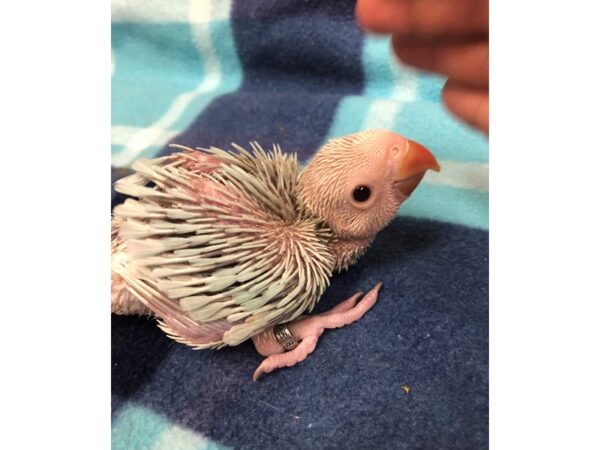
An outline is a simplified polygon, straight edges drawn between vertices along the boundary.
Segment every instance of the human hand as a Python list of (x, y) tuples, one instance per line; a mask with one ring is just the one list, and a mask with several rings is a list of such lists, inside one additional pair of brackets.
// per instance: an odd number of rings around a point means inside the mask
[(405, 63), (427, 71), (436, 72), (449, 77), (442, 92), (443, 102), (450, 111), (463, 120), (487, 133), (489, 129), (489, 43), (488, 0), (357, 0), (356, 15), (360, 25), (371, 32), (392, 34), (392, 44), (395, 54)]

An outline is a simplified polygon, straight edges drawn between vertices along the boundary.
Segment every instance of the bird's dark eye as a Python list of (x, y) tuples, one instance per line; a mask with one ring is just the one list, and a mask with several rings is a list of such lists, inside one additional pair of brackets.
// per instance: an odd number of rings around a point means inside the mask
[(367, 201), (370, 197), (371, 193), (369, 187), (362, 185), (354, 189), (353, 193), (353, 197), (355, 201), (359, 202), (363, 202)]

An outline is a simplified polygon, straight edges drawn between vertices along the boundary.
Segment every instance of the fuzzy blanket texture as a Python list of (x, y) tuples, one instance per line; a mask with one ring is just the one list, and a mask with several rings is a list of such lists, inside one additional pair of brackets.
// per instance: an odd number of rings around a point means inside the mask
[[(354, 2), (327, 0), (200, 0), (196, 1), (112, 0), (112, 182), (120, 178), (135, 159), (168, 154), (168, 143), (230, 149), (232, 141), (244, 146), (254, 140), (269, 148), (274, 141), (306, 162), (327, 139), (370, 128), (387, 128), (422, 143), (437, 156), (443, 171), (428, 174), (413, 196), (401, 207), (398, 217), (379, 235), (366, 255), (351, 270), (335, 276), (316, 310), (324, 311), (356, 292), (384, 281), (378, 304), (358, 322), (323, 335), (314, 353), (298, 366), (268, 374), (256, 384), (250, 378), (261, 359), (250, 342), (218, 351), (195, 351), (166, 337), (150, 318), (112, 316), (112, 448), (121, 449), (480, 449), (488, 446), (488, 140), (450, 116), (439, 101), (444, 79), (403, 67), (391, 57), (389, 38), (363, 34), (354, 21)], [(112, 205), (124, 201), (112, 190)]]

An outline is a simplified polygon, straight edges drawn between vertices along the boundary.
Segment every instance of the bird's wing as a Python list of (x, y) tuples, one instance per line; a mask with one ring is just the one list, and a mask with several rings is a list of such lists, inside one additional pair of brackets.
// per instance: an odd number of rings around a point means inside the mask
[(213, 148), (204, 153), (190, 152), (157, 159), (137, 161), (133, 167), (137, 173), (118, 182), (115, 189), (134, 197), (115, 209), (119, 237), (126, 245), (126, 257), (112, 266), (126, 281), (131, 291), (160, 318), (162, 328), (175, 339), (198, 348), (236, 345), (272, 325), (291, 320), (312, 309), (328, 284), (334, 262), (326, 244), (331, 235), (316, 220), (303, 216), (296, 204), (295, 185), (300, 168), (295, 158), (281, 153), (278, 148), (268, 154), (255, 145), (253, 155), (241, 149), (238, 156)]

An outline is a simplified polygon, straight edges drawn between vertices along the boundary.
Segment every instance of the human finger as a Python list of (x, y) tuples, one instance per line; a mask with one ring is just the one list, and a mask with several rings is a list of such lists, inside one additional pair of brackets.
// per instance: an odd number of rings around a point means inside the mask
[(489, 134), (489, 95), (487, 89), (469, 87), (449, 79), (442, 91), (442, 98), (445, 105), (451, 112), (469, 124)]
[(489, 53), (488, 42), (483, 40), (457, 44), (459, 43), (407, 42), (399, 36), (394, 36), (392, 42), (394, 53), (406, 64), (428, 71), (443, 74), (457, 82), (476, 86), (487, 87), (489, 83)]
[(487, 34), (489, 28), (488, 21), (489, 7), (488, 0), (358, 0), (356, 7), (356, 19), (362, 27), (373, 32), (425, 37), (478, 35)]

